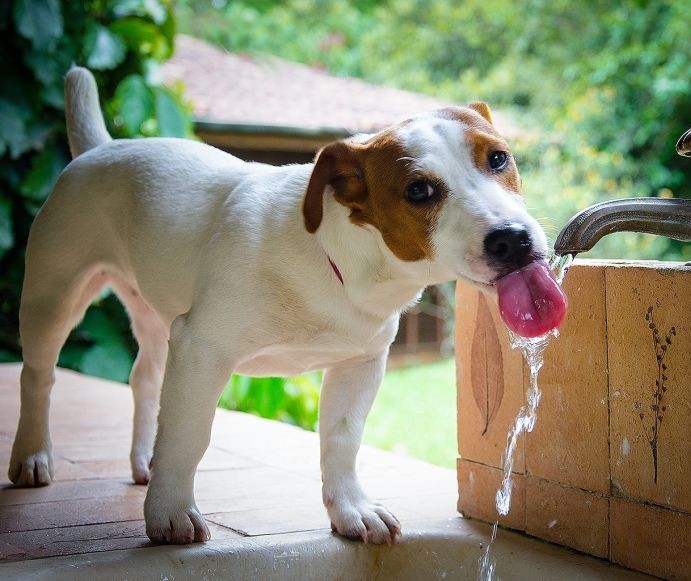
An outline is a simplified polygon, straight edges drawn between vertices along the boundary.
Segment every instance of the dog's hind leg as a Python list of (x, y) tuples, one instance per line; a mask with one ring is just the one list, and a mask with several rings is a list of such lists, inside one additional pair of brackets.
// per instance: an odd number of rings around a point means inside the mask
[(65, 262), (61, 266), (54, 261), (33, 262), (29, 254), (19, 316), (23, 358), (24, 362), (20, 378), (21, 388), (21, 409), (17, 432), (13, 446), (8, 474), (11, 481), (20, 486), (39, 486), (49, 484), (53, 477), (52, 449), (49, 428), (49, 409), (50, 393), (55, 380), (55, 367), (59, 353), (71, 329), (79, 322), (92, 299), (106, 281), (106, 274), (98, 270), (75, 269), (70, 273)]
[(139, 345), (139, 351), (130, 375), (130, 380), (134, 401), (134, 416), (132, 444), (130, 457), (133, 481), (138, 484), (148, 484), (150, 477), (150, 465), (156, 431), (156, 419), (158, 414), (160, 393), (168, 352), (168, 344), (169, 330), (155, 311), (146, 303), (137, 289), (123, 281), (115, 279), (113, 285), (117, 295), (125, 305), (131, 320), (133, 333)]

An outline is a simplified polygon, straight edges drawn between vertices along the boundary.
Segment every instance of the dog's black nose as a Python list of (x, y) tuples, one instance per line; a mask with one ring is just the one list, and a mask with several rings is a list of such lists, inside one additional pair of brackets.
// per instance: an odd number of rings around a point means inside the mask
[(532, 242), (525, 226), (515, 223), (504, 223), (489, 232), (484, 241), (484, 247), (486, 255), (489, 261), (505, 269), (514, 270), (531, 263)]

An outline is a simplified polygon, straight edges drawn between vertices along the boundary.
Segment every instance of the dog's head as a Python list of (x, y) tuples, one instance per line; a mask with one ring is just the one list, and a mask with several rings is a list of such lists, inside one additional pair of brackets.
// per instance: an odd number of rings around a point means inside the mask
[(494, 127), (489, 109), (484, 103), (474, 103), (467, 107), (449, 107), (410, 119), (363, 140), (352, 139), (325, 146), (318, 155), (303, 202), (305, 226), (311, 234), (317, 231), (323, 219), (323, 196), (330, 195), (348, 209), (351, 222), (356, 225), (376, 228), (390, 251), (401, 261), (431, 260), (451, 278), (462, 278), (481, 285), (490, 285), (500, 277), (545, 256), (547, 251), (545, 235), (537, 223), (527, 212), (520, 193), (521, 183), (515, 162), (505, 141)]

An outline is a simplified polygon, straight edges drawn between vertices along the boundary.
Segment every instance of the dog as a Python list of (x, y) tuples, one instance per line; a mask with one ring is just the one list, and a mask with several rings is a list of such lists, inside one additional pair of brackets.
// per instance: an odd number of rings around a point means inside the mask
[(346, 537), (390, 544), (401, 532), (399, 520), (382, 505), (367, 498), (354, 469), (365, 421), (384, 373), (389, 347), (396, 335), (400, 313), (416, 302), (427, 285), (461, 279), (493, 294), (498, 279), (527, 265), (540, 263), (547, 254), (546, 235), (524, 207), (519, 174), (507, 144), (494, 127), (488, 105), (478, 102), (419, 115), (372, 135), (361, 135), (326, 145), (311, 164), (277, 167), (244, 161), (197, 141), (168, 138), (112, 140), (105, 127), (92, 74), (76, 66), (68, 72), (65, 83), (68, 136), (73, 158), (34, 221), (29, 238), (20, 313), (20, 333), (23, 351), (20, 416), (9, 468), (10, 480), (20, 486), (48, 485), (53, 477), (48, 401), (59, 351), (92, 300), (109, 285), (126, 307), (139, 348), (130, 379), (135, 405), (131, 463), (134, 482), (148, 485), (145, 506), (146, 533), (153, 542), (179, 544), (209, 540), (209, 531), (194, 501), (193, 484), (196, 468), (209, 443), (211, 426), (219, 395), (232, 372), (256, 376), (291, 375), (324, 369), (319, 425), (324, 502), (334, 531)]

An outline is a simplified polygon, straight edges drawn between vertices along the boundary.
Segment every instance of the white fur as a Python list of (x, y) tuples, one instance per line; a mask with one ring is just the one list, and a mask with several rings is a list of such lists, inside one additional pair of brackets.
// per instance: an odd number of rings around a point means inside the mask
[[(232, 371), (254, 375), (289, 375), (325, 368), (320, 414), (324, 500), (335, 531), (375, 542), (390, 542), (399, 533), (399, 522), (383, 507), (369, 500), (356, 479), (355, 462), (364, 423), (384, 372), (389, 345), (395, 337), (400, 311), (416, 300), (426, 285), (461, 277), (486, 285), (495, 276), (481, 258), (480, 244), (494, 220), (516, 219), (540, 231), (518, 201), (472, 167), (459, 124), (420, 117), (400, 134), (418, 164), (441, 177), (451, 190), (433, 236), (436, 259), (407, 262), (397, 259), (375, 228), (352, 225), (348, 210), (325, 191), (323, 220), (315, 236), (306, 232), (300, 207), (313, 166), (274, 167), (244, 162), (202, 143), (175, 139), (110, 140), (95, 109), (95, 88), (88, 72), (77, 68), (68, 79), (71, 148), (79, 156), (67, 167), (35, 221), (29, 240), (20, 322), (24, 354), (21, 414), (9, 471), (11, 481), (23, 485), (48, 484), (53, 474), (48, 426), (48, 401), (56, 358), (71, 328), (79, 321), (90, 301), (106, 285), (111, 285), (127, 307), (141, 349), (130, 378), (136, 405), (131, 460), (135, 482), (150, 482), (145, 507), (147, 533), (154, 541), (181, 543), (208, 539), (208, 530), (193, 498), (195, 468), (207, 447), (217, 398)], [(327, 259), (335, 260), (346, 284), (340, 284)], [(153, 444), (161, 383), (158, 433)]]

